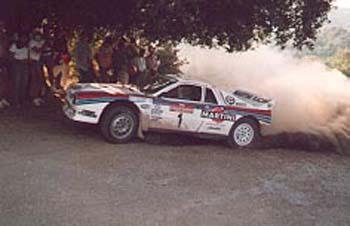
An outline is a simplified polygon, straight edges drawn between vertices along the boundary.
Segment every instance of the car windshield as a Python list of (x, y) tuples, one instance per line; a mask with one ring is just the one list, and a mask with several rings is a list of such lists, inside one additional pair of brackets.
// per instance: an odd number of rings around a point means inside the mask
[(140, 90), (146, 94), (154, 94), (166, 87), (177, 82), (177, 79), (169, 76), (159, 76), (153, 80), (151, 83), (143, 87), (143, 88)]

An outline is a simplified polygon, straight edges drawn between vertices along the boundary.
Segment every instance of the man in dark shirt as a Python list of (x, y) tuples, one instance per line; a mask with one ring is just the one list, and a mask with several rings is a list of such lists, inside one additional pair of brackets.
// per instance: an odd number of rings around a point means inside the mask
[(5, 28), (5, 23), (2, 21), (0, 21), (0, 109), (10, 106), (9, 101), (8, 103), (9, 93), (10, 88), (9, 85), (10, 84), (9, 77), (9, 55), (8, 51), (9, 47), (9, 41), (6, 29)]

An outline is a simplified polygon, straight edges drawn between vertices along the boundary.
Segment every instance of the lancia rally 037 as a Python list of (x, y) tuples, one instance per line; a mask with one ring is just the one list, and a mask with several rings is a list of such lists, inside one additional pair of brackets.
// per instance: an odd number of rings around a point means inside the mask
[(238, 90), (231, 92), (226, 92), (206, 83), (183, 79), (170, 75), (159, 78), (151, 84), (146, 86), (141, 90), (128, 85), (112, 84), (78, 83), (68, 88), (64, 108), (64, 113), (71, 120), (99, 125), (102, 133), (106, 140), (113, 143), (126, 143), (136, 136), (143, 137), (146, 132), (156, 132), (188, 134), (205, 138), (224, 138), (232, 147), (249, 148), (254, 147), (259, 143), (261, 126), (272, 124), (272, 110), (274, 103), (271, 99), (258, 96), (249, 92)]

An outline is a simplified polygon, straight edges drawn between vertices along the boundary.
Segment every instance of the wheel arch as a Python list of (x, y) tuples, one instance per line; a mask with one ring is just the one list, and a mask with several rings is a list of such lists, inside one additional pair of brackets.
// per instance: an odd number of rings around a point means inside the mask
[(101, 121), (108, 110), (109, 110), (115, 107), (120, 106), (129, 107), (131, 109), (136, 113), (139, 118), (140, 116), (140, 110), (136, 104), (128, 100), (117, 100), (113, 102), (112, 102), (105, 107), (99, 119), (99, 123), (98, 121), (99, 125)]
[(238, 118), (240, 119), (236, 121), (232, 127), (233, 128), (236, 124), (237, 123), (243, 120), (248, 119), (249, 119), (255, 122), (258, 127), (259, 131), (261, 128), (261, 124), (259, 120), (255, 117), (252, 115), (246, 115), (248, 116), (244, 116), (240, 118)]

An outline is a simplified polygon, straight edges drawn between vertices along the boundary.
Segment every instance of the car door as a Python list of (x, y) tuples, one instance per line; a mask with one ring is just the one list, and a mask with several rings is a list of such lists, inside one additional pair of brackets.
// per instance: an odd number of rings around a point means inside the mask
[(203, 96), (202, 86), (183, 84), (181, 84), (173, 88), (168, 91), (161, 94), (156, 98), (155, 97), (153, 108), (151, 109), (150, 128), (153, 129), (160, 129), (167, 130), (178, 131), (197, 132), (201, 125), (201, 103)]
[(235, 121), (235, 117), (234, 112), (228, 110), (223, 106), (219, 104), (218, 99), (218, 94), (215, 93), (213, 89), (207, 87), (204, 94), (205, 98), (204, 99), (204, 103), (201, 108), (201, 114), (200, 116), (203, 121), (200, 128), (198, 132), (208, 134), (227, 135)]

